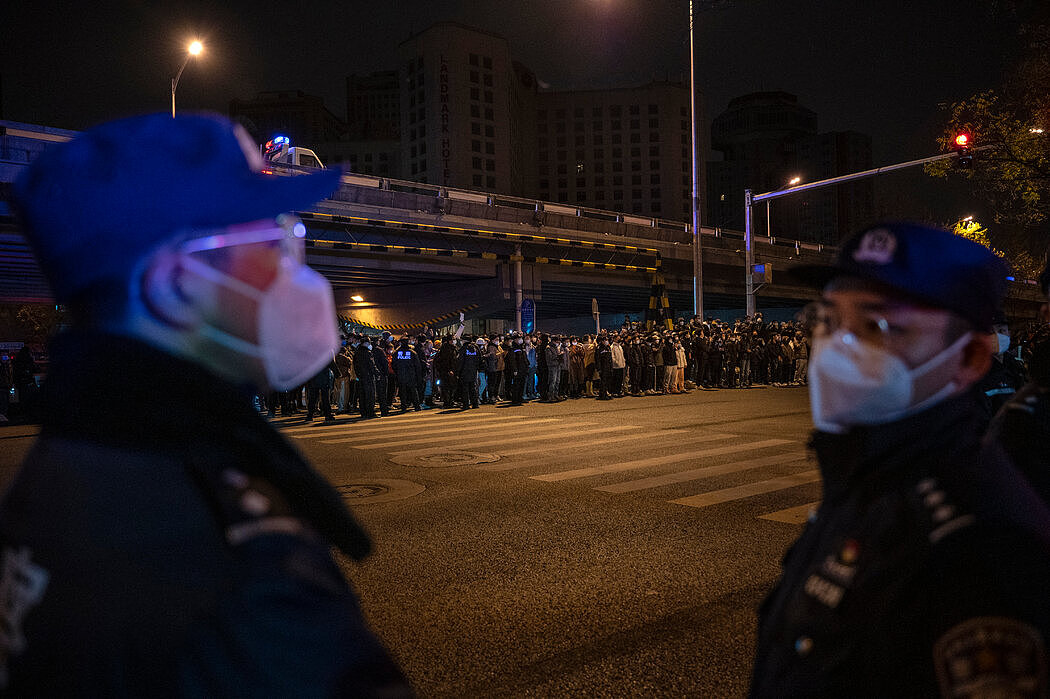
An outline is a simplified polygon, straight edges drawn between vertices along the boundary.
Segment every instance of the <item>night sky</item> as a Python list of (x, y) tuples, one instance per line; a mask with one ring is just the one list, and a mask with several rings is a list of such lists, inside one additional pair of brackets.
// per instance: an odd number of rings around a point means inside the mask
[[(688, 78), (688, 0), (396, 0), (392, 2), (299, 3), (304, 13), (290, 14), (291, 2), (112, 2), (82, 3), (16, 0), (5, 5), (0, 32), (3, 119), (76, 129), (120, 115), (170, 109), (170, 80), (185, 56), (184, 47), (194, 35), (205, 41), (205, 56), (187, 67), (177, 92), (178, 109), (212, 109), (225, 112), (231, 99), (252, 97), (257, 91), (299, 89), (322, 96), (331, 112), (345, 118), (345, 75), (396, 68), (398, 44), (412, 32), (446, 19), (505, 35), (513, 55), (553, 89), (632, 86), (656, 79)], [(990, 13), (988, 0), (730, 0), (724, 7), (698, 13), (698, 84), (705, 97), (708, 124), (734, 97), (757, 90), (781, 90), (797, 94), (801, 103), (818, 113), (820, 131), (855, 130), (872, 136), (875, 166), (931, 155), (942, 118), (936, 106), (994, 86), (1013, 47), (1013, 26)], [(883, 206), (899, 200), (903, 216), (950, 215), (938, 209), (958, 206), (958, 191), (951, 198), (915, 173), (880, 179), (876, 192)], [(923, 179), (938, 204), (925, 212), (908, 183)]]

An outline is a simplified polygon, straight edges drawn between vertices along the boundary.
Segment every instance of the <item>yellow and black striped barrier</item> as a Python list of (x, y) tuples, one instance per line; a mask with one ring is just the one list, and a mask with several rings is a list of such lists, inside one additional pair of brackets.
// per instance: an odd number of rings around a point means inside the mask
[(417, 323), (403, 324), (396, 324), (378, 325), (369, 323), (347, 316), (339, 316), (340, 320), (345, 323), (359, 326), (381, 331), (404, 331), (424, 328), (441, 324), (447, 321), (458, 320), (460, 314), (469, 312), (478, 308), (479, 304), (470, 304), (462, 308)]
[(356, 250), (375, 253), (394, 253), (408, 255), (481, 259), (509, 262), (521, 262), (537, 264), (545, 264), (617, 271), (655, 273), (659, 265), (659, 257), (653, 267), (634, 265), (625, 265), (539, 256), (522, 256), (510, 254), (409, 246), (325, 240), (306, 240), (306, 248), (341, 250)]
[(658, 249), (629, 245), (570, 239), (568, 238), (488, 230), (484, 229), (405, 222), (313, 212), (296, 212), (296, 215), (305, 220), (311, 219), (400, 230), (424, 230), (436, 232), (456, 233), (488, 238), (512, 240), (518, 242), (542, 243), (603, 250), (659, 255)]
[(659, 325), (668, 330), (673, 330), (673, 324), (664, 277), (657, 271), (652, 275), (651, 290), (648, 308), (646, 312), (646, 330), (650, 331)]

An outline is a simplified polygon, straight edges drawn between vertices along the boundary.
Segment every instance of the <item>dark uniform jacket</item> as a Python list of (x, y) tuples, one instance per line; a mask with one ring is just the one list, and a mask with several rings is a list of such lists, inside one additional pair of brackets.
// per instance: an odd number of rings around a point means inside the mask
[(249, 394), (190, 364), (123, 337), (62, 336), (53, 344), (44, 428), (0, 505), (4, 633), (0, 641), (1, 675), (10, 696), (115, 697), (371, 696), (388, 689), (401, 696), (410, 692), (399, 670), (366, 627), (353, 593), (330, 554), (331, 545), (357, 560), (368, 554), (369, 542), (338, 495), (251, 406)]
[(392, 368), (397, 377), (398, 382), (404, 385), (417, 385), (422, 379), (423, 373), (422, 364), (417, 353), (409, 347), (403, 347), (399, 345), (394, 351), (391, 361)]
[(462, 348), (459, 361), (458, 374), (461, 380), (466, 381), (474, 381), (477, 379), (480, 359), (477, 346), (472, 343), (467, 343)]
[(999, 444), (1029, 481), (1045, 502), (1050, 503), (1050, 388), (1041, 387), (1033, 381), (1018, 390), (996, 415), (992, 421), (985, 439), (988, 444)]
[(376, 365), (373, 353), (364, 343), (359, 343), (353, 351), (353, 358), (354, 368), (358, 378), (362, 381), (370, 380), (373, 381), (379, 376), (379, 369)]
[(967, 394), (895, 423), (854, 430), (845, 435), (816, 434), (814, 441), (824, 485), (824, 499), (814, 518), (784, 558), (782, 577), (760, 609), (756, 659), (751, 697), (899, 697), (973, 696), (963, 690), (981, 687), (991, 696), (1046, 696), (1046, 645), (1050, 637), (1050, 540), (1050, 514), (1000, 451), (979, 460), (980, 423), (973, 395)]

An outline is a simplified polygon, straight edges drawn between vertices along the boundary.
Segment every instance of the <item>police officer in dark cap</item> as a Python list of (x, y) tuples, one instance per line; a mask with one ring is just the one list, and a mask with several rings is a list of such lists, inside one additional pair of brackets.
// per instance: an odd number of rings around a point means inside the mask
[[(1050, 305), (1044, 304), (1040, 310), (1040, 318), (1044, 324), (1030, 340), (1032, 348), (1028, 364), (1030, 379), (1003, 407), (994, 418), (986, 437), (986, 446), (993, 449), (998, 445), (1006, 451), (1043, 499), (1050, 504)], [(1050, 304), (1050, 262), (1039, 277), (1040, 288)]]
[(823, 501), (784, 560), (782, 577), (761, 607), (751, 697), (991, 697), (1041, 697), (1047, 694), (1047, 642), (1050, 638), (1050, 513), (1023, 477), (999, 451), (980, 456), (981, 417), (973, 387), (988, 368), (993, 348), (989, 331), (1005, 288), (1006, 270), (999, 259), (983, 247), (942, 230), (907, 224), (887, 224), (864, 231), (844, 243), (833, 266), (796, 268), (795, 275), (823, 287), (822, 299), (812, 315), (815, 330), (809, 367), (811, 406), (816, 432), (812, 441), (823, 480)]
[(252, 407), (253, 392), (296, 388), (327, 365), (339, 343), (331, 288), (304, 263), (304, 225), (283, 212), (308, 207), (337, 188), (338, 169), (289, 178), (264, 175), (258, 149), (243, 130), (220, 116), (153, 114), (103, 124), (43, 153), (13, 185), (21, 222), (56, 298), (73, 313), (72, 328), (53, 341), (42, 432), (0, 505), (1, 606), (0, 695), (34, 697), (406, 696), (411, 692), (401, 672), (366, 625), (356, 598), (330, 552), (333, 547), (356, 561), (366, 556), (371, 545), (340, 496)]
[(402, 336), (391, 360), (392, 367), (396, 377), (401, 404), (401, 413), (406, 412), (410, 404), (414, 411), (421, 411), (421, 400), (418, 391), (418, 387), (422, 373), (422, 365), (417, 352), (410, 344), (408, 336)]

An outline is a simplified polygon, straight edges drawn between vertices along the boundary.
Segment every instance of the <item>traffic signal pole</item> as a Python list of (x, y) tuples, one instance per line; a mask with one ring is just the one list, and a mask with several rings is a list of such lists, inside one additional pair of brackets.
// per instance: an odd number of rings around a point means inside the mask
[(890, 165), (813, 182), (801, 184), (756, 195), (749, 189), (745, 189), (745, 255), (746, 273), (745, 280), (746, 302), (746, 315), (753, 316), (756, 310), (753, 273), (754, 263), (752, 218), (754, 204), (809, 190), (830, 186), (874, 176), (893, 171), (962, 156), (967, 153), (990, 149), (995, 146), (987, 145), (962, 152), (958, 151)]

